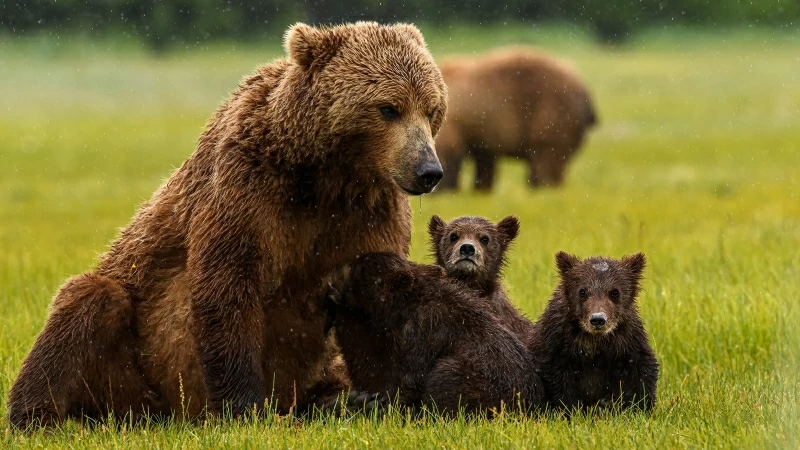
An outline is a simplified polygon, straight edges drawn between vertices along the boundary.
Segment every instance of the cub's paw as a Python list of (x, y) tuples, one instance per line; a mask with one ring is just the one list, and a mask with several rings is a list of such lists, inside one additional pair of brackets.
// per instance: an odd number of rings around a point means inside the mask
[(330, 401), (321, 407), (322, 413), (331, 413), (335, 415), (342, 415), (348, 413), (358, 413), (363, 412), (365, 413), (380, 412), (384, 411), (389, 404), (389, 396), (363, 391), (352, 391), (344, 397), (340, 396)]

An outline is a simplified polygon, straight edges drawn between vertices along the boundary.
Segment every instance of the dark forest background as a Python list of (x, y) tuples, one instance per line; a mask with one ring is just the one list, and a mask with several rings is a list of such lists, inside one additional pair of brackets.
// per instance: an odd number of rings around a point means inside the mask
[(643, 28), (666, 25), (739, 26), (746, 25), (796, 27), (800, 16), (800, 0), (512, 0), (504, 2), (493, 0), (407, 0), (402, 2), (386, 0), (86, 0), (0, 0), (0, 33), (17, 35), (40, 32), (79, 33), (93, 36), (119, 32), (142, 40), (155, 50), (163, 49), (172, 42), (194, 42), (218, 39), (257, 40), (283, 30), (288, 22), (299, 21), (320, 24), (359, 20), (376, 20), (381, 22), (408, 21), (436, 24), (459, 23), (467, 22), (482, 25), (505, 21), (574, 23), (588, 28), (603, 42), (622, 42)]

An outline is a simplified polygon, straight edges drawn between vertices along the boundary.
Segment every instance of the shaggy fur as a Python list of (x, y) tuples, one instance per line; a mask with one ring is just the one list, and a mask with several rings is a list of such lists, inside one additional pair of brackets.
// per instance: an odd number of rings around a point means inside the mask
[(570, 409), (597, 405), (605, 406), (618, 401), (623, 407), (636, 406), (649, 411), (655, 403), (659, 367), (635, 305), (646, 257), (640, 253), (619, 260), (594, 256), (584, 261), (560, 251), (555, 257), (562, 280), (540, 319), (535, 324), (530, 350), (534, 355), (537, 371), (545, 384), (547, 400), (551, 407)]
[(597, 120), (589, 93), (574, 71), (549, 56), (530, 50), (502, 50), (476, 59), (451, 60), (440, 66), (449, 90), (450, 111), (446, 123), (437, 139), (438, 151), (446, 173), (439, 189), (456, 188), (462, 161), (465, 156), (472, 156), (476, 163), (475, 188), (487, 190), (493, 187), (497, 160), (502, 156), (524, 159), (529, 165), (529, 183), (533, 186), (562, 184), (567, 163), (580, 147), (587, 131)]
[(514, 216), (507, 216), (496, 225), (481, 217), (460, 217), (446, 224), (439, 216), (434, 215), (429, 222), (429, 229), (432, 251), (438, 265), (445, 269), (448, 275), (475, 290), (481, 298), (485, 299), (490, 309), (498, 318), (501, 323), (510, 330), (524, 343), (529, 342), (532, 330), (532, 323), (510, 301), (502, 285), (502, 271), (506, 263), (506, 254), (510, 245), (519, 233), (519, 222)]
[(331, 278), (331, 314), (343, 355), (350, 371), (354, 387), (398, 399), (399, 404), (415, 407), (426, 406), (451, 415), (463, 407), (467, 413), (501, 407), (533, 410), (542, 404), (542, 387), (525, 346), (485, 308), (485, 302), (447, 275), (441, 267), (416, 264), (392, 253), (367, 254)]
[(91, 273), (75, 277), (63, 286), (53, 302), (51, 315), (25, 362), (9, 396), (9, 420), (16, 427), (55, 423), (69, 416), (101, 417), (148, 411), (194, 417), (207, 409), (217, 413), (228, 407), (235, 415), (271, 400), (281, 412), (315, 402), (347, 386), (344, 375), (333, 362), (334, 352), (325, 328), (323, 276), (364, 253), (378, 251), (408, 254), (411, 220), (407, 194), (429, 193), (442, 173), (432, 145), (446, 111), (446, 86), (418, 30), (410, 25), (381, 26), (370, 22), (322, 29), (300, 24), (291, 27), (284, 38), (288, 57), (263, 66), (246, 78), (208, 123), (195, 152), (141, 208)]

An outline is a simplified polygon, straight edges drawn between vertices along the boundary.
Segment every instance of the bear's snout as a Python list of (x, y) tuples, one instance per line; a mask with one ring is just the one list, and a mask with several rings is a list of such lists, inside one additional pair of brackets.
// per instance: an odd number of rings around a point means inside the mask
[(590, 323), (594, 328), (599, 329), (605, 326), (607, 321), (607, 317), (605, 313), (593, 313), (590, 317)]
[(415, 183), (419, 188), (419, 191), (426, 193), (431, 192), (441, 179), (443, 176), (443, 170), (441, 165), (437, 159), (423, 161), (415, 168), (415, 174), (416, 178)]
[(475, 246), (471, 243), (467, 242), (467, 243), (462, 244), (459, 250), (460, 255), (468, 257), (474, 256), (476, 251)]

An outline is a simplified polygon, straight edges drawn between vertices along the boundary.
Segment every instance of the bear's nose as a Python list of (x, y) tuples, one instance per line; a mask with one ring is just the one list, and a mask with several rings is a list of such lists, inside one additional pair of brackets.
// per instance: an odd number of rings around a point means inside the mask
[(439, 162), (435, 160), (431, 161), (425, 161), (417, 167), (415, 173), (418, 183), (426, 192), (430, 192), (437, 184), (443, 176), (443, 171)]
[(590, 317), (590, 321), (591, 325), (598, 328), (603, 326), (606, 324), (607, 318), (606, 314), (604, 313), (593, 313)]
[(475, 246), (471, 243), (466, 243), (462, 244), (459, 250), (460, 251), (460, 255), (465, 256), (474, 256), (475, 252)]

